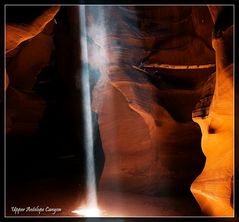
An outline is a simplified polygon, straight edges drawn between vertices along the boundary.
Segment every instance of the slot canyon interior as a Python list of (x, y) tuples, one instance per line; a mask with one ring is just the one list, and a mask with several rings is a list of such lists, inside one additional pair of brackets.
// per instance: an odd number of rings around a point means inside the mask
[[(126, 5), (110, 6), (10, 6), (6, 7), (5, 48), (5, 96), (1, 98), (1, 105), (5, 100), (6, 140), (6, 216), (62, 216), (83, 217), (81, 213), (75, 213), (82, 206), (86, 206), (90, 202), (96, 203), (100, 212), (99, 217), (221, 216), (234, 217), (234, 187), (239, 178), (235, 175), (234, 150), (234, 100), (236, 95), (234, 73), (234, 8), (230, 6), (203, 5), (197, 6), (130, 6)], [(59, 212), (24, 211), (17, 214), (12, 207), (28, 207), (26, 206), (60, 208)], [(95, 216), (88, 211), (88, 217)]]

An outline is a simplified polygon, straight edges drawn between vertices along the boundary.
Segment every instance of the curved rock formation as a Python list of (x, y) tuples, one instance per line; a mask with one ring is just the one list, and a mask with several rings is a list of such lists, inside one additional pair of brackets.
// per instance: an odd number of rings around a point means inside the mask
[[(14, 24), (14, 23), (6, 25), (6, 53), (8, 53), (12, 50), (16, 48), (22, 42), (32, 38), (41, 32), (49, 21), (51, 21), (59, 10), (61, 6), (55, 6), (51, 7), (38, 17), (30, 24)], [(12, 6), (7, 6), (10, 7)]]
[(209, 27), (213, 27), (207, 7), (192, 8), (188, 7), (88, 7), (89, 57), (90, 65), (102, 73), (93, 93), (93, 109), (99, 116), (99, 124), (105, 157), (105, 166), (100, 183), (100, 189), (126, 191), (150, 195), (172, 195), (187, 192), (193, 180), (202, 170), (204, 158), (200, 148), (200, 129), (191, 121), (191, 113), (200, 96), (203, 84), (214, 71), (214, 65), (204, 69), (159, 69), (149, 68), (154, 64), (171, 64), (177, 66), (203, 65), (214, 64), (214, 52), (210, 45), (210, 31)]
[[(234, 166), (233, 159), (234, 141), (233, 143), (234, 127), (234, 107), (233, 103), (234, 99), (234, 91), (233, 56), (233, 34), (234, 26), (229, 26), (226, 30), (221, 29), (216, 31), (221, 31), (221, 35), (213, 37), (212, 41), (216, 54), (216, 77), (215, 88), (210, 107), (206, 115), (202, 111), (199, 115), (198, 111), (207, 108), (209, 104), (204, 105), (201, 101), (205, 101), (205, 94), (198, 105), (197, 112), (193, 112), (193, 120), (199, 124), (202, 132), (202, 141), (201, 143), (203, 151), (206, 157), (206, 162), (203, 171), (193, 183), (191, 189), (193, 193), (200, 205), (204, 213), (208, 215), (233, 216), (233, 172)], [(215, 23), (217, 22), (218, 16), (223, 9), (214, 7), (211, 10)]]
[[(157, 197), (178, 195), (182, 194), (189, 197), (189, 201), (192, 207), (197, 202), (191, 197), (190, 188), (205, 215), (233, 216), (232, 196), (233, 188), (233, 80), (232, 45), (233, 25), (221, 32), (219, 28), (221, 23), (217, 18), (223, 11), (222, 7), (210, 7), (211, 17), (207, 7), (177, 7), (165, 6), (161, 7), (103, 6), (88, 6), (86, 10), (88, 34), (87, 38), (89, 58), (83, 58), (92, 67), (92, 78), (97, 78), (96, 72), (100, 72), (100, 78), (94, 88), (92, 101), (93, 109), (98, 115), (99, 128), (105, 156), (105, 165), (100, 182), (100, 192), (104, 197), (104, 192), (128, 192), (143, 196), (138, 199), (152, 195)], [(45, 101), (32, 90), (39, 72), (49, 64), (53, 45), (54, 17), (59, 9), (58, 5), (48, 9), (30, 25), (6, 24), (6, 48), (7, 66), (5, 84), (7, 91), (7, 133), (21, 132), (33, 133), (37, 128), (46, 106)], [(215, 35), (211, 44), (211, 30), (215, 29)], [(193, 214), (197, 216), (201, 212), (195, 207)], [(177, 210), (181, 207), (176, 200)], [(202, 133), (202, 150), (200, 143)], [(228, 25), (223, 22), (223, 27)], [(182, 214), (187, 214), (184, 209)], [(193, 122), (191, 114), (193, 110)]]
[(60, 9), (57, 5), (46, 10), (30, 24), (6, 24), (6, 57), (7, 69), (5, 77), (5, 84), (7, 100), (7, 132), (10, 132), (14, 127), (14, 131), (23, 130), (31, 133), (37, 129), (40, 120), (46, 107), (45, 101), (33, 90), (34, 84), (36, 83), (37, 77), (41, 70), (49, 64), (53, 46), (53, 37), (54, 23), (53, 18)]

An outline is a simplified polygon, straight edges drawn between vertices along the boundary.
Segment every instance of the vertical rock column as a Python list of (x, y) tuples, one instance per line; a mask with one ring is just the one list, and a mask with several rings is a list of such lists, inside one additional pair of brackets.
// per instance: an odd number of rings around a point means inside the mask
[[(230, 26), (221, 31), (220, 29), (216, 30), (217, 19), (215, 19), (217, 8), (210, 8), (210, 10), (215, 22), (215, 29), (212, 43), (216, 53), (216, 77), (215, 88), (208, 114), (209, 115), (199, 115), (198, 111), (193, 113), (193, 120), (199, 124), (202, 132), (202, 141), (201, 143), (202, 149), (206, 157), (206, 162), (203, 171), (193, 183), (191, 187), (191, 191), (197, 200), (203, 212), (208, 215), (219, 216), (233, 216), (232, 196), (233, 190), (232, 186), (233, 176), (233, 134), (234, 130), (233, 123), (234, 111), (233, 102), (234, 98), (233, 71), (232, 53), (233, 33), (233, 25)], [(203, 111), (203, 102), (206, 99), (202, 99), (199, 105)]]

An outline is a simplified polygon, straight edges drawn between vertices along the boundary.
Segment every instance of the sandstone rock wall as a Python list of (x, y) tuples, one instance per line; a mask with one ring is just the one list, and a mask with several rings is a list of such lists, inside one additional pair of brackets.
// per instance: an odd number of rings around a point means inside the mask
[[(193, 108), (200, 97), (202, 86), (214, 70), (210, 68), (197, 70), (161, 69), (146, 69), (144, 66), (156, 63), (163, 64), (169, 64), (181, 66), (190, 65), (214, 64), (214, 52), (211, 47), (208, 38), (212, 23), (208, 10), (204, 7), (195, 8), (187, 7), (157, 7), (153, 8), (147, 7), (105, 7), (88, 8), (88, 21), (89, 59), (90, 65), (97, 69), (101, 72), (101, 76), (93, 92), (93, 110), (99, 114), (99, 124), (105, 157), (105, 166), (100, 183), (100, 189), (127, 191), (151, 195), (171, 195), (188, 192), (192, 182), (202, 169), (204, 164), (204, 157), (201, 150), (200, 143), (201, 134), (197, 125), (192, 122), (191, 115)], [(201, 36), (196, 35), (198, 29)]]
[(48, 8), (42, 15), (41, 15), (34, 20), (31, 24), (10, 23), (6, 25), (6, 69), (5, 76), (6, 82), (5, 86), (6, 90), (7, 106), (7, 132), (14, 131), (24, 131), (30, 133), (32, 133), (36, 131), (38, 127), (39, 121), (42, 117), (46, 106), (45, 102), (37, 93), (33, 91), (34, 84), (36, 83), (37, 77), (41, 70), (49, 64), (53, 47), (53, 37), (54, 23), (53, 18), (59, 10), (58, 6)]
[[(193, 183), (191, 189), (193, 193), (200, 205), (204, 213), (210, 215), (233, 216), (234, 214), (233, 210), (234, 164), (234, 81), (233, 46), (233, 38), (234, 26), (232, 24), (224, 30), (220, 27), (221, 34), (218, 37), (214, 32), (212, 43), (216, 53), (216, 77), (215, 88), (208, 114), (206, 115), (199, 116), (195, 114), (193, 120), (199, 124), (202, 132), (202, 141), (201, 143), (202, 149), (206, 157), (206, 162), (203, 171)], [(211, 11), (213, 18), (216, 24), (220, 14), (221, 8), (213, 7)]]
[[(234, 114), (233, 99), (233, 75), (232, 48), (233, 25), (224, 30), (221, 36), (215, 36), (211, 40), (211, 32), (222, 9), (221, 7), (210, 7), (211, 17), (207, 7), (134, 7), (130, 6), (104, 7), (87, 7), (88, 37), (87, 35), (89, 57), (85, 60), (94, 69), (100, 72), (101, 76), (93, 90), (92, 99), (93, 111), (98, 113), (98, 120), (105, 158), (105, 165), (100, 183), (100, 190), (116, 190), (122, 192), (133, 192), (146, 195), (170, 195), (186, 193), (190, 195), (189, 190), (191, 185), (191, 190), (204, 213), (208, 215), (219, 215), (229, 216), (233, 215), (232, 195), (233, 191), (233, 118)], [(7, 132), (18, 131), (33, 132), (37, 127), (46, 106), (44, 100), (32, 91), (38, 73), (49, 63), (53, 45), (52, 35), (54, 24), (52, 20), (58, 11), (60, 7), (51, 7), (30, 25), (23, 25), (7, 24), (6, 29), (6, 49), (7, 65), (6, 74), (7, 106)], [(198, 69), (184, 68), (197, 65)], [(170, 68), (154, 68), (162, 65)], [(190, 119), (193, 111), (193, 121)], [(199, 68), (200, 64), (206, 68)]]

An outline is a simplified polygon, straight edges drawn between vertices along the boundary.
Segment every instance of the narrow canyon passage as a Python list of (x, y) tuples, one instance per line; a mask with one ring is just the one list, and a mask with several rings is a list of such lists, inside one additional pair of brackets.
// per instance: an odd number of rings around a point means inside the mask
[[(233, 114), (232, 110), (233, 96), (233, 63), (231, 59), (233, 24), (221, 24), (214, 15), (221, 7), (210, 9), (206, 6), (107, 6), (85, 6), (84, 19), (79, 6), (44, 7), (35, 11), (34, 18), (25, 21), (13, 16), (15, 8), (7, 9), (6, 74), (9, 80), (6, 86), (7, 178), (7, 214), (12, 215), (11, 207), (17, 205), (45, 205), (50, 204), (63, 209), (58, 216), (76, 216), (72, 211), (77, 209), (87, 197), (87, 177), (88, 167), (85, 147), (86, 125), (93, 127), (91, 131), (94, 160), (94, 171), (97, 188), (98, 203), (103, 216), (173, 216), (232, 215), (231, 188), (233, 156)], [(218, 148), (208, 153), (208, 143), (204, 141), (208, 125), (202, 122), (215, 114), (220, 120), (210, 132), (218, 136), (215, 142), (210, 145), (209, 149)], [(223, 26), (223, 37), (216, 38), (211, 35), (217, 28)], [(207, 201), (214, 186), (220, 190), (212, 193), (215, 202)], [(86, 69), (90, 86), (80, 77)], [(217, 161), (218, 154), (227, 159), (224, 165)], [(84, 86), (90, 93), (86, 107)], [(225, 176), (221, 179), (215, 176), (219, 170)], [(219, 153), (218, 143), (224, 144)], [(86, 25), (82, 34), (82, 20)], [(214, 207), (215, 203), (222, 203), (218, 208)], [(229, 20), (228, 13), (224, 18)], [(222, 56), (227, 61), (221, 61)], [(218, 130), (223, 133), (217, 135)], [(30, 9), (25, 6), (26, 12)], [(218, 95), (216, 100), (214, 92)]]

